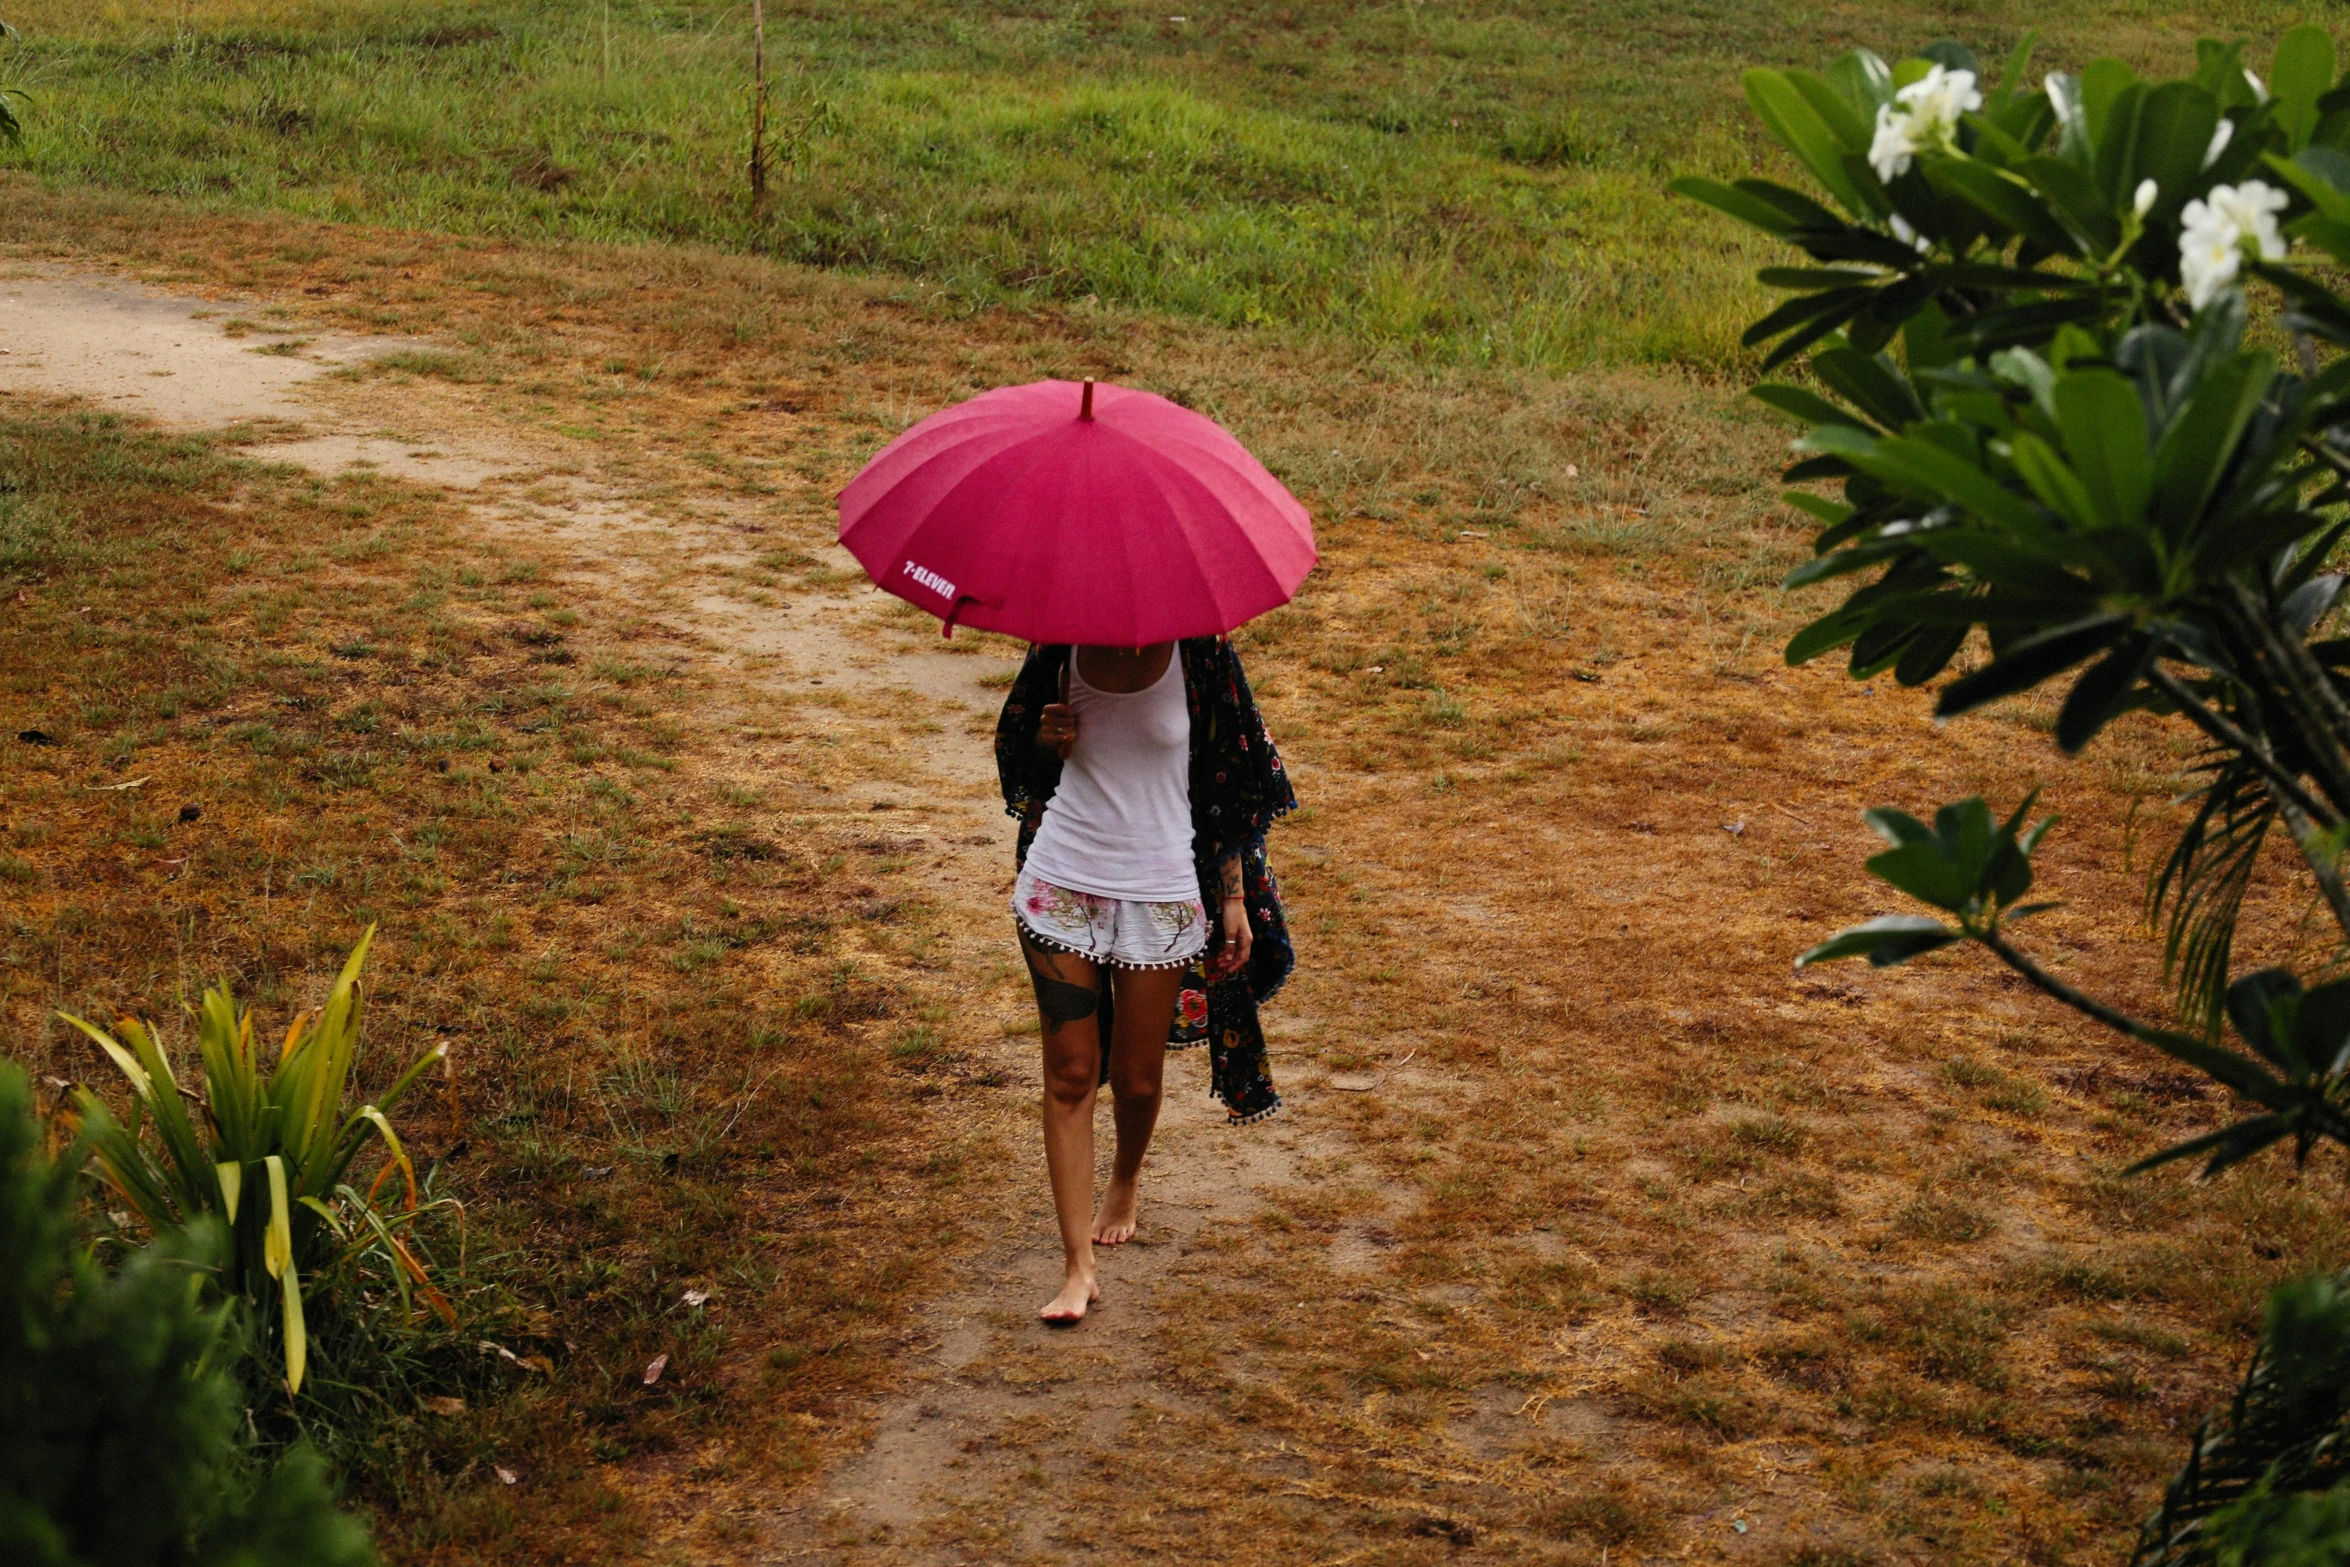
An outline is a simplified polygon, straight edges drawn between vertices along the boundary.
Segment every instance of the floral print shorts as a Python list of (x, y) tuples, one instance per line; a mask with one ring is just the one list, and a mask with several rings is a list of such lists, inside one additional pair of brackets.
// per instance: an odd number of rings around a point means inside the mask
[(1062, 888), (1041, 879), (1023, 867), (1013, 890), (1012, 909), (1023, 931), (1041, 945), (1071, 952), (1108, 966), (1125, 969), (1169, 969), (1187, 967), (1207, 947), (1208, 931), (1204, 907), (1197, 898), (1179, 902), (1142, 902), (1105, 897)]

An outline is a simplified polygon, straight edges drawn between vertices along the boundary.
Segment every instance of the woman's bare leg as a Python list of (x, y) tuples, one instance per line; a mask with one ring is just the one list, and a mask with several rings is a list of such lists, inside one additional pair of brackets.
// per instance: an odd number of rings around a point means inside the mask
[(1044, 1090), (1043, 1127), (1048, 1173), (1064, 1248), (1065, 1276), (1061, 1290), (1038, 1310), (1047, 1323), (1072, 1323), (1082, 1319), (1098, 1296), (1090, 1239), (1094, 1165), (1093, 1122), (1101, 1062), (1098, 1018), (1100, 977), (1096, 965), (1086, 958), (1037, 946), (1022, 935), (1022, 946), (1038, 999), (1042, 1028)]
[(1139, 1173), (1161, 1108), (1167, 1040), (1182, 985), (1184, 970), (1117, 970), (1113, 975), (1116, 1002), (1109, 1074), (1113, 1094), (1116, 1137), (1112, 1175), (1093, 1217), (1090, 1239), (1097, 1244), (1119, 1245), (1133, 1238), (1137, 1222)]

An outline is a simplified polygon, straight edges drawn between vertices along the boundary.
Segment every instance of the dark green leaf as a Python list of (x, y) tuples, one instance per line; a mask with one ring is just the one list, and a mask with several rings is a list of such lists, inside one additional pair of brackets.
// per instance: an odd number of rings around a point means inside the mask
[(2269, 153), (2262, 160), (2269, 170), (2300, 193), (2317, 210), (2288, 227), (2300, 233), (2312, 220), (2337, 227), (2350, 222), (2350, 155), (2334, 147), (2308, 146), (2289, 161)]
[(1942, 65), (1949, 71), (1965, 71), (1975, 76), (1980, 83), (1984, 78), (1978, 59), (1966, 45), (1951, 39), (1943, 39), (1928, 45), (1921, 53), (1922, 58)]
[(2100, 521), (2084, 484), (2047, 443), (2028, 431), (2020, 431), (2010, 439), (2010, 454), (2016, 470), (2042, 502), (2075, 528), (2084, 532), (2096, 529)]
[(1863, 812), (1863, 821), (1891, 845), (1929, 844), (1934, 841), (1933, 831), (1914, 817), (1894, 807), (1874, 807)]
[(2191, 82), (2173, 81), (2146, 86), (2136, 85), (2124, 89), (2111, 106), (2105, 133), (2098, 139), (2096, 173), (2109, 213), (2129, 204), (2140, 181), (2151, 177), (2166, 194), (2184, 190), (2201, 172), (2220, 114), (2220, 106), (2211, 93)]
[[(1886, 439), (1866, 456), (1827, 446), (1879, 478), (1948, 499), (2022, 537), (2035, 537), (2048, 531), (2044, 519), (2025, 498), (2005, 488), (1973, 462), (1924, 437), (1912, 435)], [(1814, 431), (1814, 437), (1834, 432)]]
[(1832, 287), (1875, 287), (1885, 280), (1880, 272), (1831, 268), (1767, 267), (1756, 272), (1757, 279), (1768, 287), (1812, 291)]
[(2164, 536), (2178, 542), (2187, 538), (2223, 479), (2236, 448), (2268, 392), (2276, 364), (2265, 352), (2251, 352), (2234, 357), (2212, 369), (2165, 433), (2153, 457), (2153, 520)]
[(2230, 985), (2225, 1006), (2229, 1020), (2250, 1045), (2272, 1061), (2279, 1060), (2280, 1013), (2303, 994), (2300, 980), (2289, 971), (2279, 968), (2266, 968), (2247, 975)]
[(1847, 478), (1853, 474), (1852, 467), (1840, 458), (1820, 456), (1803, 459), (1789, 466), (1781, 475), (1782, 481), (1790, 484)]
[(1976, 878), (1946, 856), (1936, 844), (1915, 842), (1884, 851), (1868, 859), (1865, 868), (1885, 882), (1921, 903), (1955, 913), (1964, 911), (1977, 892)]
[(1824, 78), (1805, 71), (1790, 70), (1783, 73), (1785, 79), (1803, 98), (1847, 152), (1865, 154), (1872, 142), (1875, 111), (1873, 107), (1864, 113)]
[(2243, 1096), (2277, 1111), (2290, 1111), (2307, 1097), (2250, 1057), (2198, 1039), (2166, 1031), (2149, 1030), (2141, 1037), (2161, 1051), (2194, 1067)]
[(2102, 524), (2113, 529), (2136, 526), (2144, 513), (2154, 472), (2143, 405), (2136, 389), (2117, 372), (2097, 370), (2061, 376), (2050, 392), (2070, 463)]
[(1696, 177), (1686, 176), (1672, 180), (1667, 188), (1672, 192), (1712, 207), (1738, 220), (1780, 237), (1790, 236), (1801, 225), (1778, 205), (1717, 182)]
[(2322, 25), (2305, 23), (2287, 30), (2279, 39), (2267, 86), (2278, 103), (2278, 122), (2295, 151), (2307, 146), (2318, 125), (2320, 98), (2335, 85), (2336, 55), (2332, 33)]
[(1841, 932), (1804, 953), (1796, 962), (1799, 969), (1818, 963), (1865, 956), (1874, 967), (1887, 967), (1955, 943), (1962, 937), (1928, 917), (1895, 915), (1881, 917)]
[(1776, 207), (1805, 230), (1816, 230), (1826, 233), (1854, 233), (1875, 237), (1872, 231), (1856, 228), (1844, 218), (1802, 191), (1774, 182), (1748, 176), (1732, 182), (1735, 190)]
[(1921, 627), (1913, 641), (1904, 649), (1894, 668), (1895, 680), (1904, 687), (1917, 687), (1940, 675), (1963, 646), (1972, 626), (1960, 624), (1929, 629)]
[(1816, 343), (1847, 324), (1867, 303), (1866, 296), (1821, 314), (1789, 333), (1764, 359), (1761, 369), (1766, 374), (1799, 355)]
[(2106, 614), (2049, 630), (2023, 640), (1989, 665), (1944, 687), (1936, 708), (1937, 717), (1954, 717), (1991, 701), (2027, 690), (2112, 645), (2131, 628), (2128, 615)]
[(2154, 659), (2155, 645), (2151, 638), (2133, 637), (2084, 672), (2071, 689), (2059, 712), (2056, 734), (2061, 751), (2076, 755), (2100, 730), (2130, 707), (2132, 696)]
[(2075, 255), (2081, 248), (2073, 231), (2049, 209), (2044, 200), (2034, 189), (1986, 165), (1969, 160), (1940, 159), (1928, 166), (1927, 174), (1938, 190), (1967, 203), (1985, 216), (2022, 235), (2054, 254)]
[(1963, 322), (1954, 324), (1954, 333), (1982, 353), (2014, 346), (2035, 346), (2043, 343), (2069, 323), (2095, 322), (2105, 314), (2106, 305), (2097, 298), (2058, 298), (1990, 308)]
[(1868, 679), (1897, 663), (1919, 632), (1915, 623), (1899, 617), (1876, 613), (1871, 616), (1869, 626), (1853, 641), (1848, 661), (1848, 672), (1854, 679)]
[(1879, 108), (1891, 102), (1894, 90), (1890, 72), (1883, 59), (1863, 48), (1849, 52), (1831, 63), (1824, 73), (1826, 80), (1841, 95), (1863, 122), (1873, 126)]
[(1895, 432), (1926, 415), (1906, 380), (1886, 359), (1852, 349), (1831, 347), (1814, 356), (1811, 367), (1824, 383), (1885, 428)]
[(1855, 217), (1873, 213), (1877, 206), (1848, 175), (1843, 162), (1844, 147), (1838, 134), (1824, 121), (1812, 103), (1785, 73), (1760, 68), (1747, 71), (1742, 80), (1750, 105), (1772, 134), (1802, 161), (1815, 178)]
[(1749, 396), (1792, 416), (1809, 426), (1832, 423), (1863, 429), (1869, 428), (1851, 412), (1806, 389), (1782, 383), (1765, 383), (1750, 389)]
[(1783, 493), (1781, 498), (1784, 503), (1810, 515), (1832, 529), (1839, 526), (1854, 515), (1855, 509), (1810, 492), (1791, 490)]
[(2079, 238), (2073, 249), (2098, 254), (2111, 251), (2121, 238), (2119, 222), (2093, 175), (2084, 169), (2054, 157), (2042, 156), (2024, 160), (2014, 170), (2048, 201), (2050, 207)]
[(2208, 1177), (2292, 1133), (2296, 1123), (2292, 1117), (2271, 1114), (2252, 1118), (2223, 1129), (2188, 1140), (2131, 1165), (2121, 1173), (2128, 1175), (2143, 1173), (2183, 1159), (2191, 1158), (2216, 1149), (2222, 1153), (2203, 1173)]
[(2114, 103), (2138, 79), (2130, 67), (2116, 58), (2105, 57), (2092, 60), (2083, 70), (2079, 80), (2080, 96), (2088, 138), (2093, 143), (2102, 142), (2107, 134), (2107, 117)]
[(1878, 539), (1817, 556), (1797, 566), (1782, 581), (1782, 588), (1793, 590), (1869, 568), (1906, 552), (1914, 546), (1906, 539)]
[(2007, 95), (2034, 95), (2025, 79), (2025, 72), (2039, 42), (2038, 30), (2027, 29), (2014, 46), (2004, 65), (1996, 85), (2000, 92)]
[(1839, 322), (1866, 302), (1872, 291), (1867, 289), (1832, 289), (1789, 299), (1747, 328), (1740, 340), (1744, 346), (1753, 346), (1818, 318), (1833, 315)]
[(1794, 668), (1852, 642), (1868, 624), (1868, 618), (1842, 607), (1813, 621), (1791, 639), (1784, 653), (1785, 663)]

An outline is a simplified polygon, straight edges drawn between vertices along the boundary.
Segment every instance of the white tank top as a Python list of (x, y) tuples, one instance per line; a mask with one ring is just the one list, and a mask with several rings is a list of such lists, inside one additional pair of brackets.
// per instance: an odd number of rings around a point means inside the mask
[(1191, 902), (1199, 897), (1189, 796), (1189, 716), (1179, 649), (1171, 649), (1166, 670), (1151, 686), (1133, 693), (1102, 692), (1089, 685), (1078, 671), (1075, 650), (1071, 654), (1068, 699), (1076, 719), (1076, 739), (1025, 862), (1037, 877), (1061, 887), (1098, 896), (1145, 902)]

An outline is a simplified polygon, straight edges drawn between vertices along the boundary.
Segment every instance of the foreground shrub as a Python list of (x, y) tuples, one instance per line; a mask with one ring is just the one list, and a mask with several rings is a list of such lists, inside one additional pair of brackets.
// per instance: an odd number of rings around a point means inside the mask
[(219, 1228), (207, 1222), (163, 1237), (109, 1274), (95, 1263), (75, 1218), (82, 1146), (53, 1162), (46, 1157), (22, 1070), (0, 1063), (0, 1560), (21, 1567), (363, 1567), (376, 1560), (362, 1528), (335, 1509), (321, 1461), (300, 1447), (270, 1468), (256, 1463), (240, 1446), (244, 1401), (232, 1368), (241, 1350), (232, 1305), (200, 1305), (202, 1287), (222, 1248)]

